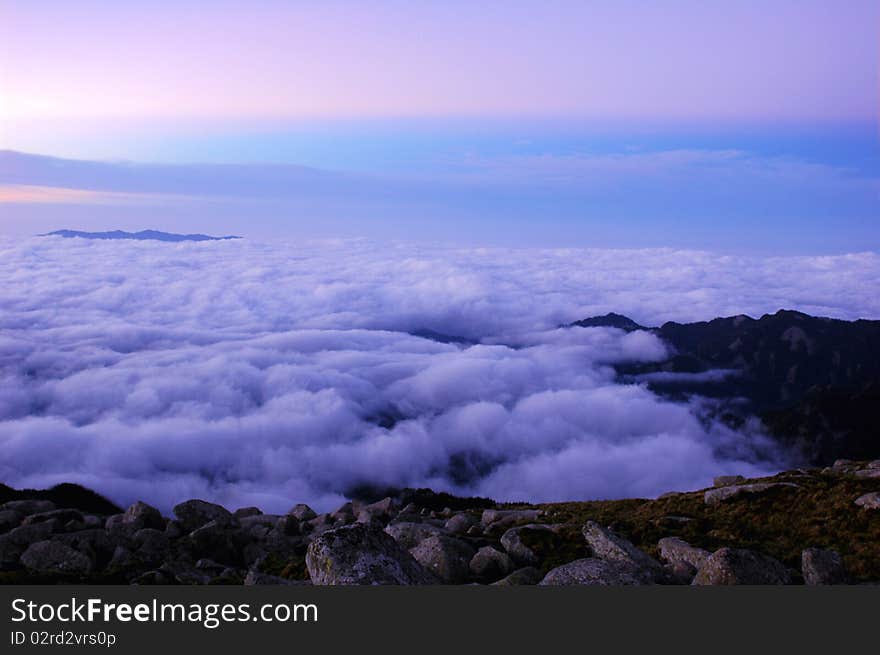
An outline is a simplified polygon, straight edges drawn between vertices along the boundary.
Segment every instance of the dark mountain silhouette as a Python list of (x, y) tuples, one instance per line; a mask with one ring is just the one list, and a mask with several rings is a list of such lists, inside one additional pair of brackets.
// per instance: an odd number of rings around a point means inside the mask
[(240, 239), (240, 236), (225, 236), (217, 237), (201, 234), (180, 234), (170, 233), (153, 230), (145, 230), (133, 233), (119, 230), (100, 232), (91, 232), (62, 229), (38, 236), (60, 236), (68, 238), (78, 237), (88, 239), (115, 240), (154, 240), (170, 242), (197, 241), (206, 241)]
[(419, 328), (408, 333), (411, 335), (440, 343), (449, 344), (456, 344), (469, 346), (474, 345), (478, 342), (466, 337), (442, 333), (426, 328)]
[(66, 483), (59, 484), (49, 489), (40, 490), (28, 489), (19, 490), (0, 483), (0, 504), (17, 500), (30, 500), (35, 499), (52, 501), (58, 508), (72, 508), (102, 514), (113, 514), (123, 511), (119, 506), (97, 493), (78, 484)]
[[(880, 435), (876, 426), (880, 424), (880, 321), (860, 320), (848, 321), (812, 316), (796, 311), (782, 310), (756, 319), (743, 315), (685, 324), (669, 322), (659, 327), (643, 327), (626, 317), (614, 314), (586, 319), (571, 324), (584, 327), (607, 326), (631, 331), (640, 329), (653, 332), (671, 346), (672, 355), (664, 362), (618, 366), (618, 373), (624, 379), (647, 382), (654, 391), (674, 398), (696, 394), (721, 400), (737, 398), (740, 402), (723, 403), (723, 415), (734, 423), (748, 414), (758, 415), (776, 438), (798, 448), (812, 463), (827, 464), (838, 458), (880, 458)], [(706, 372), (721, 370), (733, 373), (706, 378)]]

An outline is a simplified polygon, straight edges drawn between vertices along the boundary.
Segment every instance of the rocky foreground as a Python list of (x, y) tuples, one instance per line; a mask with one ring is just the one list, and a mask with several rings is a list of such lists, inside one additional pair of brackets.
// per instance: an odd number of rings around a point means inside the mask
[(499, 505), (487, 499), (465, 499), (423, 490), (405, 490), (373, 503), (350, 501), (335, 511), (319, 515), (306, 505), (295, 505), (286, 515), (268, 515), (256, 508), (228, 509), (198, 499), (177, 504), (170, 519), (141, 501), (123, 511), (105, 499), (75, 485), (62, 485), (47, 491), (17, 491), (0, 485), (0, 499), (13, 498), (0, 505), (0, 581), (7, 583), (238, 584), (337, 585), (385, 584), (602, 585), (835, 584), (880, 582), (880, 461), (854, 462), (840, 460), (829, 468), (791, 471), (755, 481), (730, 476), (718, 478), (713, 488), (697, 492), (666, 494), (655, 500), (594, 501), (540, 505)]

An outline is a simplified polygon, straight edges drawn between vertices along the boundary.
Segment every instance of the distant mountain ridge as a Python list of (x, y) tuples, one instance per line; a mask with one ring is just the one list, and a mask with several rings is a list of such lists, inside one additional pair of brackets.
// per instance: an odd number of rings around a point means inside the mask
[[(864, 320), (849, 321), (813, 316), (798, 311), (782, 310), (756, 319), (742, 315), (684, 324), (669, 321), (659, 327), (645, 327), (620, 314), (592, 317), (570, 324), (583, 327), (612, 327), (627, 331), (644, 330), (654, 333), (671, 347), (672, 355), (662, 362), (619, 365), (616, 372), (625, 380), (645, 382), (654, 390), (666, 396), (680, 398), (695, 394), (717, 399), (743, 399), (745, 404), (727, 403), (725, 419), (734, 423), (750, 413), (759, 416), (772, 434), (782, 441), (796, 446), (812, 463), (828, 464), (839, 458), (880, 457), (880, 343), (880, 321)], [(707, 383), (706, 371), (730, 370), (731, 375), (717, 376)]]
[(243, 237), (231, 235), (217, 237), (203, 234), (180, 234), (151, 230), (144, 230), (137, 232), (129, 232), (118, 230), (99, 232), (92, 232), (62, 229), (37, 236), (59, 236), (67, 238), (72, 238), (76, 237), (88, 239), (117, 240), (153, 240), (169, 242), (198, 241), (212, 241), (238, 239)]

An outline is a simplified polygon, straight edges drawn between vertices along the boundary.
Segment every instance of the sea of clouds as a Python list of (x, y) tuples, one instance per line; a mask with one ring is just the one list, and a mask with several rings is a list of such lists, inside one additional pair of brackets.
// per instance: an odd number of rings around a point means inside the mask
[[(816, 257), (751, 257), (676, 250), (461, 249), (363, 241), (161, 243), (52, 238), (0, 239), (0, 479), (11, 486), (39, 487), (77, 481), (123, 504), (142, 498), (165, 509), (190, 496), (281, 512), (298, 501), (329, 510), (357, 486), (425, 486), (457, 493), (537, 501), (645, 496), (708, 485), (715, 474), (764, 474), (788, 463), (753, 424), (738, 432), (708, 419), (697, 401), (685, 404), (660, 399), (643, 385), (616, 382), (613, 363), (663, 359), (667, 347), (650, 333), (559, 326), (613, 310), (648, 325), (743, 313), (757, 316), (783, 307), (843, 318), (880, 317), (880, 255), (873, 253)], [(477, 344), (439, 342), (410, 334), (423, 329), (461, 337)]]

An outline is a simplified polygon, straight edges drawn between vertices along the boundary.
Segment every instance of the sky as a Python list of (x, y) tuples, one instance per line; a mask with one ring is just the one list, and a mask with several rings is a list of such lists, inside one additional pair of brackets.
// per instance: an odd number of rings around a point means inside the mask
[[(91, 229), (150, 227), (244, 233), (249, 236), (405, 237), (498, 245), (666, 246), (801, 253), (862, 251), (880, 249), (880, 128), (878, 124), (880, 4), (870, 0), (841, 3), (824, 0), (718, 3), (677, 0), (662, 3), (590, 1), (434, 2), (237, 2), (156, 4), (144, 2), (0, 0), (0, 149), (80, 160), (178, 165), (180, 169), (139, 168), (149, 190), (138, 197), (95, 176), (59, 190), (7, 158), (0, 168), (0, 228), (12, 235), (64, 227)], [(228, 195), (225, 174), (192, 167), (206, 164), (249, 165), (251, 180), (278, 164), (316, 169), (339, 183), (333, 190), (302, 192), (297, 180), (255, 194)], [(165, 179), (197, 175), (214, 180), (191, 189), (162, 187)]]

